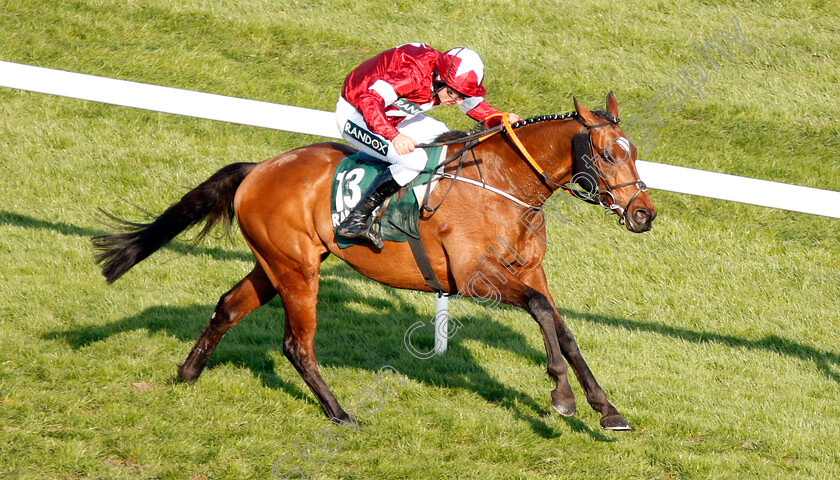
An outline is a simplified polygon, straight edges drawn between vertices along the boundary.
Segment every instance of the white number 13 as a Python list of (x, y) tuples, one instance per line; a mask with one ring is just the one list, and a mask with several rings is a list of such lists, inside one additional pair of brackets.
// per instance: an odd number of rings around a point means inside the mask
[[(356, 168), (349, 171), (339, 173), (337, 178), (338, 182), (336, 196), (335, 200), (336, 204), (336, 211), (340, 212), (346, 208), (351, 209), (356, 206), (361, 199), (362, 193), (359, 185), (364, 177), (365, 170), (361, 168)], [(345, 182), (346, 186), (349, 191), (349, 195), (343, 195)]]

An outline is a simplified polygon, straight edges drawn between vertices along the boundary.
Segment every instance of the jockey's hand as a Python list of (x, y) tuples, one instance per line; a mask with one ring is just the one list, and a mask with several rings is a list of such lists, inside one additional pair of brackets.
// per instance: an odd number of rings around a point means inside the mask
[(512, 124), (518, 122), (522, 120), (517, 114), (513, 113), (507, 113), (507, 117), (508, 121)]
[(414, 150), (417, 143), (414, 139), (402, 134), (399, 134), (391, 140), (398, 154), (403, 155), (410, 153)]

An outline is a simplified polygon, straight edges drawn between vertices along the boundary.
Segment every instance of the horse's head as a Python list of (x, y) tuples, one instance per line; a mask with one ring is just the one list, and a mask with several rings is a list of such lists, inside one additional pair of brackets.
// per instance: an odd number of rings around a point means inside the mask
[(637, 153), (636, 147), (628, 140), (619, 124), (618, 118), (617, 101), (611, 91), (606, 99), (606, 111), (593, 113), (582, 106), (575, 99), (574, 104), (578, 119), (585, 126), (585, 131), (573, 138), (574, 164), (572, 180), (586, 190), (590, 198), (619, 215), (629, 231), (639, 233), (650, 230), (656, 215), (656, 211), (648, 194), (644, 183), (640, 180), (635, 164)]

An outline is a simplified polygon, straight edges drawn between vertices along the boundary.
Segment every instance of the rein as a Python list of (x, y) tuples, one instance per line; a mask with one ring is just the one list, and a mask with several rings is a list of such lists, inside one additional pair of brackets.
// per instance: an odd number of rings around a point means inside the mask
[[(620, 224), (624, 224), (631, 205), (641, 193), (648, 189), (642, 180), (611, 186), (604, 180), (605, 189), (600, 188), (597, 179), (599, 175), (596, 171), (594, 182), (586, 191), (577, 190), (567, 185), (561, 185), (551, 179), (528, 151), (515, 132), (515, 128), (509, 121), (505, 113), (489, 115), (486, 120), (496, 117), (501, 117), (503, 121), (500, 125), (453, 140), (419, 145), (420, 148), (464, 143), (463, 147), (432, 170), (421, 172), (431, 174), (456, 160), (461, 159), (455, 174), (436, 174), (441, 178), (448, 178), (452, 181), (438, 204), (433, 207), (427, 206), (432, 180), (428, 180), (422, 210), (433, 213), (441, 206), (456, 180), (475, 185), (494, 192), (526, 208), (538, 210), (542, 207), (531, 205), (499, 189), (486, 185), (481, 174), (481, 182), (460, 177), (459, 175), (467, 154), (472, 153), (475, 160), (472, 149), (485, 140), (502, 132), (506, 132), (520, 154), (539, 176), (542, 181), (553, 190), (561, 189), (574, 197), (591, 204), (599, 205), (607, 210), (606, 214), (617, 214)], [(600, 127), (618, 124), (619, 119), (612, 119), (608, 122), (588, 126), (578, 118), (574, 112), (563, 115), (544, 116), (517, 122), (516, 127), (540, 120), (574, 118), (583, 125), (587, 132), (578, 135), (585, 136), (588, 144), (588, 158), (594, 163), (592, 154), (593, 148), (590, 131)], [(627, 207), (623, 208), (616, 204), (613, 190), (636, 185), (638, 189), (628, 202)], [(579, 152), (575, 151), (573, 170), (583, 155)], [(609, 204), (604, 202), (605, 195), (609, 200)], [(590, 172), (596, 169), (590, 166)]]
[[(469, 134), (450, 141), (436, 142), (418, 145), (418, 148), (424, 148), (451, 145), (457, 143), (464, 143), (463, 147), (432, 170), (423, 170), (421, 174), (432, 174), (456, 160), (460, 159), (458, 167), (454, 175), (441, 173), (436, 175), (442, 178), (450, 178), (452, 181), (438, 204), (433, 207), (428, 207), (428, 199), (430, 194), (432, 178), (425, 183), (427, 187), (422, 204), (423, 211), (434, 213), (440, 207), (456, 181), (460, 181), (478, 186), (498, 194), (526, 208), (534, 210), (541, 210), (540, 206), (531, 205), (500, 189), (487, 185), (479, 167), (479, 174), (481, 178), (481, 182), (460, 177), (460, 172), (468, 153), (472, 153), (475, 161), (475, 155), (472, 149), (485, 140), (505, 130), (511, 136), (520, 152), (524, 156), (531, 166), (541, 174), (541, 178), (559, 188), (563, 187), (551, 180), (533, 158), (521, 142), (507, 119), (507, 114), (499, 113), (486, 117), (485, 122), (491, 118), (502, 117), (502, 123), (494, 127)], [(573, 114), (536, 117), (540, 119), (565, 119), (573, 116)], [(524, 120), (516, 123), (526, 125), (529, 120)]]
[[(476, 185), (502, 195), (525, 207), (533, 209), (540, 209), (540, 207), (530, 205), (503, 191), (486, 185), (483, 176), (479, 168), (479, 172), (482, 182), (478, 182), (460, 177), (460, 173), (468, 153), (472, 153), (474, 161), (475, 155), (472, 149), (480, 143), (503, 130), (504, 124), (495, 127), (466, 135), (455, 140), (418, 145), (418, 148), (424, 148), (450, 145), (463, 142), (464, 146), (455, 153), (451, 155), (443, 162), (431, 170), (424, 170), (419, 174), (431, 174), (443, 178), (451, 178), (452, 181), (438, 204), (433, 207), (428, 207), (428, 201), (434, 176), (426, 182), (426, 189), (422, 205), (422, 210), (433, 214), (440, 207), (457, 180)], [(460, 158), (458, 166), (454, 175), (435, 172)]]

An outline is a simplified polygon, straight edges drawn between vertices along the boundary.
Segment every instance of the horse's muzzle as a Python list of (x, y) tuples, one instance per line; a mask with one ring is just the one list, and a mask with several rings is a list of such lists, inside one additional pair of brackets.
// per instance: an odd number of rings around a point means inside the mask
[(651, 211), (645, 208), (637, 208), (632, 213), (628, 211), (625, 216), (625, 225), (628, 230), (635, 233), (642, 233), (648, 231), (652, 228), (652, 223), (656, 216), (656, 210)]

